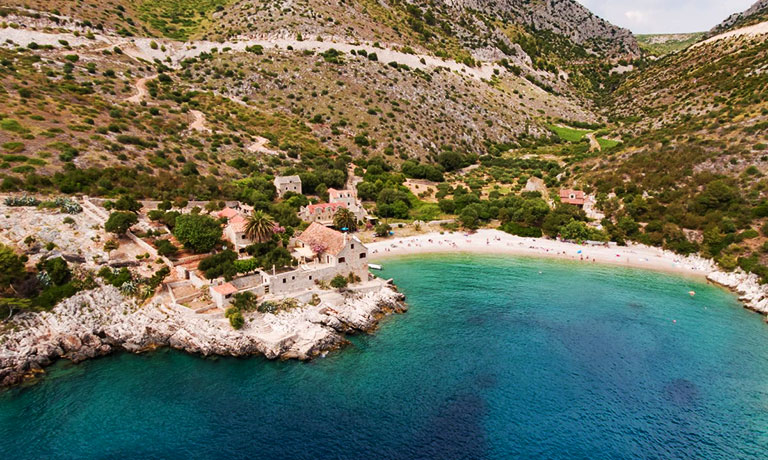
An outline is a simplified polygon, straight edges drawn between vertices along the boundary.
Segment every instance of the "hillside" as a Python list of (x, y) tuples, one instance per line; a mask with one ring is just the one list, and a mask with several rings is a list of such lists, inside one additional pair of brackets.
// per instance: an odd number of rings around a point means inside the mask
[(744, 12), (734, 14), (729, 17), (709, 31), (708, 37), (714, 36), (729, 31), (749, 26), (763, 22), (768, 21), (768, 0), (759, 0)]
[(614, 222), (624, 222), (623, 233), (647, 243), (665, 246), (678, 251), (700, 250), (706, 255), (714, 257), (727, 269), (739, 264), (747, 270), (754, 270), (767, 279), (765, 245), (768, 228), (763, 225), (768, 214), (765, 175), (768, 171), (768, 72), (768, 42), (762, 37), (741, 36), (697, 45), (648, 63), (637, 72), (627, 76), (614, 94), (612, 103), (606, 110), (626, 143), (609, 158), (589, 160), (578, 182), (602, 194), (603, 208)]
[[(261, 4), (241, 1), (113, 2), (99, 9), (87, 3), (17, 2), (2, 9), (0, 60), (0, 102), (1, 188), (7, 192), (61, 192), (113, 197), (125, 194), (158, 199), (238, 199), (274, 214), (286, 228), (300, 225), (294, 209), (309, 200), (327, 201), (327, 190), (354, 183), (368, 208), (380, 217), (413, 220), (452, 219), (465, 228), (499, 224), (510, 233), (554, 236), (566, 231), (578, 238), (636, 240), (682, 252), (703, 251), (727, 264), (752, 255), (764, 241), (755, 229), (762, 225), (768, 163), (765, 129), (768, 118), (768, 46), (763, 36), (752, 34), (695, 43), (697, 35), (640, 37), (651, 58), (642, 57), (631, 33), (606, 23), (573, 1), (545, 1), (392, 3), (311, 1)], [(597, 207), (588, 214), (558, 205), (558, 190), (569, 185), (597, 194)], [(276, 200), (271, 181), (276, 174), (301, 174), (307, 196), (287, 202)]]
[(683, 33), (681, 34), (660, 34), (638, 35), (636, 37), (641, 50), (649, 55), (658, 57), (683, 50), (699, 41), (705, 34), (703, 33)]

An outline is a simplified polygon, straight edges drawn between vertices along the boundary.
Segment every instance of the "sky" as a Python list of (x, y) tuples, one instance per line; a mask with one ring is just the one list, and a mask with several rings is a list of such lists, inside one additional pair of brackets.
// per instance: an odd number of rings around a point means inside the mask
[(698, 32), (708, 30), (721, 22), (731, 14), (743, 11), (750, 7), (757, 0), (577, 0), (599, 16), (617, 25), (627, 28), (638, 34)]

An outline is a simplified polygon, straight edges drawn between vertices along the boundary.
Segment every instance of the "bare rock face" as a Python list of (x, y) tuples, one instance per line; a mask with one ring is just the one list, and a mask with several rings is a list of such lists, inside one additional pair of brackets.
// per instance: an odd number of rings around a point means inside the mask
[(204, 355), (242, 356), (260, 354), (270, 359), (283, 358), (307, 359), (341, 346), (345, 343), (344, 334), (373, 330), (382, 316), (395, 312), (405, 312), (404, 297), (389, 286), (375, 292), (350, 297), (340, 306), (308, 305), (276, 314), (247, 313), (245, 326), (240, 330), (233, 330), (226, 319), (219, 315), (199, 315), (183, 307), (172, 307), (151, 303), (142, 307), (122, 296), (116, 288), (105, 287), (77, 294), (56, 306), (52, 312), (23, 314), (13, 319), (13, 330), (0, 335), (0, 386), (13, 385), (39, 373), (57, 359), (64, 358), (77, 362), (122, 350), (138, 353), (164, 346)]
[(537, 29), (550, 31), (567, 37), (575, 43), (612, 56), (640, 56), (640, 48), (634, 35), (628, 30), (614, 25), (596, 15), (575, 0), (444, 0), (447, 5), (460, 8), (466, 8), (502, 16), (507, 15), (522, 23)]

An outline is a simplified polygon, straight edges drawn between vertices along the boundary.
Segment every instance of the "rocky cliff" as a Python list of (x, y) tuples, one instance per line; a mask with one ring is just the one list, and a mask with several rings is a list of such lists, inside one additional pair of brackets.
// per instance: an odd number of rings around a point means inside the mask
[(518, 22), (540, 30), (547, 30), (567, 37), (575, 43), (609, 55), (640, 55), (640, 50), (637, 40), (629, 30), (617, 26), (597, 16), (579, 3), (572, 0), (445, 0), (445, 3), (455, 7), (467, 8), (501, 16), (510, 16)]
[(194, 313), (184, 307), (169, 307), (158, 304), (139, 306), (122, 296), (116, 288), (107, 287), (81, 293), (59, 304), (51, 312), (19, 315), (0, 337), (0, 386), (13, 385), (43, 372), (43, 368), (61, 357), (76, 362), (122, 350), (137, 353), (165, 346), (203, 355), (242, 356), (260, 354), (270, 359), (281, 358), (308, 359), (345, 344), (345, 334), (368, 331), (376, 327), (380, 318), (388, 313), (405, 311), (404, 296), (388, 286), (375, 292), (347, 297), (341, 306), (307, 305), (277, 314), (247, 313), (244, 328), (236, 332), (221, 315), (203, 315)]

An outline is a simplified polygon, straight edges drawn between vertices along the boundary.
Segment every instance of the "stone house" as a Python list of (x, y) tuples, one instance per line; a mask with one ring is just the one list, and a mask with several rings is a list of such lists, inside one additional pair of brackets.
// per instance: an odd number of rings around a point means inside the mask
[(218, 307), (223, 308), (229, 303), (231, 296), (238, 292), (251, 292), (257, 296), (272, 295), (285, 295), (296, 294), (316, 288), (319, 282), (329, 283), (336, 275), (348, 276), (350, 272), (364, 281), (370, 279), (367, 260), (368, 250), (357, 237), (328, 228), (316, 222), (311, 225), (295, 239), (292, 254), (299, 262), (297, 267), (284, 271), (270, 270), (259, 270), (253, 274), (237, 278), (229, 282), (210, 287), (211, 296)]
[(304, 221), (312, 223), (316, 222), (326, 226), (332, 226), (334, 217), (336, 213), (339, 209), (348, 207), (343, 203), (323, 203), (319, 204), (311, 204), (301, 207), (298, 216)]
[(579, 207), (583, 207), (585, 203), (585, 195), (583, 191), (574, 190), (568, 189), (560, 189), (560, 199), (562, 203), (567, 204), (574, 205)]
[(246, 236), (247, 219), (238, 213), (234, 217), (230, 218), (224, 230), (224, 235), (227, 241), (229, 241), (233, 247), (232, 248), (235, 252), (240, 253), (245, 252), (245, 248), (254, 242)]
[(365, 209), (357, 198), (356, 192), (352, 190), (337, 190), (332, 188), (328, 190), (329, 196), (329, 203), (339, 203), (344, 204), (346, 208), (350, 210), (357, 220), (359, 222), (364, 222), (368, 215)]
[(294, 192), (300, 194), (302, 193), (302, 186), (300, 177), (297, 174), (292, 176), (276, 176), (274, 180), (274, 184), (277, 191), (278, 197), (282, 197), (288, 192)]

